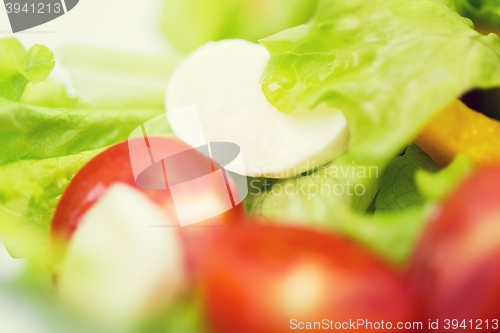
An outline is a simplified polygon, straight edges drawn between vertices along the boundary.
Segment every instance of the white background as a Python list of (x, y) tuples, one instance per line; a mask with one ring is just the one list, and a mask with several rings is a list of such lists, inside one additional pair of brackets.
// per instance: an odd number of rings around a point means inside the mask
[(54, 50), (67, 43), (81, 44), (148, 54), (154, 54), (161, 53), (169, 49), (166, 39), (161, 34), (159, 27), (159, 18), (161, 10), (161, 0), (81, 0), (73, 9), (62, 16), (44, 24), (22, 32), (12, 34), (5, 7), (2, 1), (0, 1), (0, 38), (8, 36), (15, 36), (28, 48), (35, 43), (47, 45)]

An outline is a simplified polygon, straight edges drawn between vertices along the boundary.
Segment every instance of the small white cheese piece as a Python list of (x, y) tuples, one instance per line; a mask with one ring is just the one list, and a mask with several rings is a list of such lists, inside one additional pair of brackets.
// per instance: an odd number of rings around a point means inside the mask
[[(226, 168), (230, 171), (248, 176), (276, 178), (286, 178), (306, 172), (328, 163), (344, 152), (347, 146), (349, 136), (345, 118), (341, 111), (321, 105), (316, 110), (298, 110), (288, 114), (282, 113), (269, 103), (261, 89), (260, 79), (270, 56), (266, 48), (261, 45), (235, 39), (208, 43), (191, 54), (176, 68), (168, 84), (165, 100), (167, 114), (173, 130), (180, 139), (192, 146), (198, 146), (200, 134), (204, 136), (206, 142), (226, 142), (235, 143), (240, 147), (244, 162), (244, 168)], [(173, 111), (169, 118), (169, 112), (187, 107), (192, 105), (196, 106), (203, 133), (199, 133), (195, 118), (188, 115), (181, 117)]]
[(82, 312), (104, 323), (127, 326), (152, 310), (169, 304), (183, 287), (185, 275), (180, 241), (178, 237), (178, 229), (172, 226), (161, 209), (140, 192), (124, 184), (118, 183), (111, 187), (83, 218), (71, 241), (57, 281), (59, 296)]

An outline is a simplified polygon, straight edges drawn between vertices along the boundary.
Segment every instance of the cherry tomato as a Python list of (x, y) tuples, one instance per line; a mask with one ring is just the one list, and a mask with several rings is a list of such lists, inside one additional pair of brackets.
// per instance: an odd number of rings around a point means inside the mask
[[(450, 196), (442, 205), (439, 212), (430, 222), (415, 252), (412, 265), (413, 279), (422, 296), (421, 303), (421, 316), (428, 319), (455, 320), (459, 323), (466, 321), (468, 330), (472, 331), (476, 325), (475, 320), (490, 321), (489, 330), (493, 329), (491, 323), (492, 318), (498, 320), (500, 316), (500, 167), (496, 166), (479, 171), (471, 177)], [(469, 320), (474, 320), (472, 329)], [(441, 324), (440, 329), (445, 330)], [(487, 329), (483, 324), (482, 329)]]
[(203, 269), (203, 285), (206, 316), (213, 332), (226, 333), (288, 332), (292, 329), (308, 328), (308, 323), (318, 331), (341, 324), (350, 329), (353, 322), (361, 325), (357, 328), (365, 331), (365, 327), (358, 319), (372, 322), (389, 321), (396, 328), (397, 322), (409, 320), (412, 315), (413, 297), (407, 289), (404, 278), (362, 248), (338, 237), (306, 230), (260, 225), (246, 225), (232, 230), (212, 248)]
[[(94, 158), (77, 173), (62, 196), (55, 213), (52, 224), (52, 234), (55, 239), (68, 242), (80, 223), (82, 218), (91, 206), (96, 203), (109, 187), (114, 183), (121, 182), (139, 190), (160, 206), (171, 221), (178, 221), (177, 215), (169, 188), (163, 189), (147, 189), (137, 186), (134, 176), (129, 153), (129, 147), (133, 147), (135, 143), (141, 144), (142, 137), (131, 142), (122, 142), (107, 149)], [(189, 270), (195, 271), (202, 257), (206, 251), (205, 247), (209, 245), (216, 234), (220, 231), (218, 227), (231, 225), (245, 221), (244, 211), (241, 204), (221, 214), (198, 224), (178, 229), (185, 248), (186, 262)], [(196, 204), (198, 196), (210, 196), (210, 200), (214, 204), (225, 199), (222, 192), (227, 190), (226, 186), (213, 188), (211, 181), (202, 182), (198, 181), (189, 194), (189, 198)], [(188, 156), (190, 165), (173, 168), (175, 174), (167, 175), (180, 181), (199, 171), (195, 169), (203, 165), (213, 165), (207, 157), (196, 151)], [(148, 137), (148, 144), (168, 156), (192, 149), (181, 141), (163, 137)], [(139, 162), (145, 165), (151, 164), (149, 155), (145, 154)]]

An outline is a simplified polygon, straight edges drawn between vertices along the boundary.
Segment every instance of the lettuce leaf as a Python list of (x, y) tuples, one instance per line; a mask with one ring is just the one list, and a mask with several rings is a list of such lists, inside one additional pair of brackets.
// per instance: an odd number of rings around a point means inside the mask
[(425, 199), (419, 191), (416, 184), (415, 175), (418, 170), (426, 171), (428, 175), (437, 172), (439, 169), (429, 156), (413, 143), (406, 151), (404, 155), (396, 158), (392, 161), (383, 177), (381, 186), (376, 198), (375, 210), (375, 214), (385, 214), (389, 212), (397, 212), (406, 210), (412, 207), (417, 207), (425, 203)]
[(375, 197), (384, 171), (384, 165), (364, 165), (354, 161), (348, 153), (321, 169), (309, 174), (289, 179), (275, 181), (262, 185), (265, 180), (255, 179), (249, 183), (249, 195), (245, 200), (249, 213), (256, 222), (298, 226), (338, 233), (355, 240), (376, 253), (386, 260), (399, 265), (404, 264), (411, 252), (434, 206), (430, 203), (402, 211), (376, 215), (363, 214)]
[(169, 40), (179, 51), (188, 53), (209, 41), (233, 38), (245, 39), (253, 42), (285, 29), (305, 23), (314, 13), (318, 0), (270, 0), (266, 1), (254, 0), (185, 0), (181, 1), (175, 0), (164, 0), (161, 22), (162, 30)]
[(18, 101), (20, 99), (28, 82), (36, 83), (45, 79), (51, 72), (55, 64), (54, 56), (51, 50), (45, 46), (36, 44), (26, 51), (19, 41), (12, 37), (0, 38), (0, 97)]
[(165, 313), (163, 312), (145, 321), (139, 327), (136, 331), (139, 333), (155, 333), (172, 332), (195, 333), (209, 333), (205, 319), (205, 315), (203, 305), (202, 296), (195, 292), (187, 295), (176, 300)]
[(363, 212), (367, 209), (374, 198), (380, 185), (381, 177), (388, 163), (384, 162), (376, 164), (364, 164), (352, 158), (351, 154), (345, 154), (331, 163), (308, 174), (304, 174), (293, 178), (276, 181), (262, 186), (261, 181), (257, 179), (251, 180), (249, 184), (249, 196), (246, 200), (247, 206), (251, 215), (262, 217), (274, 220), (280, 220), (293, 224), (305, 224), (312, 226), (323, 227), (325, 223), (336, 218), (336, 214), (340, 208), (346, 208), (354, 211)]
[[(9, 252), (18, 257), (38, 257), (34, 262), (41, 262), (45, 260), (48, 231), (54, 210), (61, 196), (72, 177), (89, 160), (105, 147), (127, 139), (132, 131), (141, 124), (164, 113), (164, 91), (169, 75), (179, 60), (179, 56), (145, 56), (78, 46), (67, 46), (56, 56), (64, 61), (63, 77), (53, 77), (61, 66), (55, 69), (49, 77), (36, 84), (28, 83), (21, 99), (22, 103), (0, 98), (0, 237), (4, 238)], [(64, 75), (68, 75), (77, 95), (77, 99), (68, 97), (64, 84)], [(154, 128), (156, 134), (173, 135), (171, 129), (163, 122)]]
[(500, 85), (500, 38), (494, 34), (484, 36), (475, 31), (471, 22), (457, 13), (452, 1), (440, 0), (322, 0), (312, 23), (284, 31), (260, 41), (272, 55), (262, 79), (262, 88), (269, 101), (283, 112), (290, 112), (298, 108), (308, 108), (323, 102), (342, 110), (346, 116), (351, 133), (349, 152), (355, 158), (367, 161), (375, 161), (394, 157), (411, 142), (428, 120), (453, 99), (473, 88), (488, 88)]
[[(30, 256), (36, 252), (42, 252), (46, 250), (47, 233), (56, 206), (68, 183), (80, 168), (101, 150), (112, 144), (126, 140), (135, 128), (145, 122), (163, 113), (161, 109), (89, 110), (53, 109), (27, 105), (0, 99), (0, 234), (11, 254), (20, 257)], [(154, 130), (155, 134), (173, 135), (170, 129), (162, 121), (162, 126), (157, 126)]]
[(170, 76), (175, 67), (181, 61), (181, 56), (174, 54), (158, 56), (152, 56), (74, 45), (67, 45), (57, 53), (58, 58), (68, 71), (79, 99), (70, 107), (77, 109), (114, 109), (137, 108), (156, 108), (164, 110), (164, 100), (165, 90)]
[[(262, 223), (266, 223), (301, 226), (338, 233), (355, 240), (394, 264), (404, 265), (409, 257), (429, 218), (435, 211), (437, 205), (471, 172), (473, 165), (469, 158), (462, 156), (457, 157), (448, 167), (440, 171), (431, 159), (413, 143), (407, 150), (405, 155), (394, 159), (384, 173), (384, 163), (375, 169), (375, 165), (365, 165), (353, 160), (348, 153), (321, 169), (292, 179), (268, 181), (261, 179), (254, 179), (249, 181), (249, 195), (245, 200), (246, 206), (253, 218)], [(364, 213), (375, 195), (376, 209), (374, 214)], [(354, 191), (358, 186), (358, 194)], [(351, 194), (347, 191), (351, 187)], [(370, 178), (370, 166), (372, 171)]]
[(478, 22), (489, 24), (497, 26), (500, 26), (500, 0), (455, 0), (456, 7), (461, 14), (470, 18)]
[(66, 156), (41, 160), (24, 160), (0, 166), (0, 234), (3, 241), (10, 254), (15, 257), (30, 257), (35, 254), (39, 256), (46, 251), (48, 232), (53, 214), (60, 198), (70, 181), (79, 169), (103, 149), (99, 149)]
[(69, 108), (73, 106), (77, 100), (75, 96), (69, 93), (64, 84), (53, 78), (49, 75), (46, 79), (36, 84), (28, 83), (25, 88), (24, 92), (19, 102), (25, 104), (54, 108)]
[(430, 173), (420, 169), (415, 175), (415, 182), (422, 196), (428, 200), (442, 201), (444, 199), (467, 177), (473, 172), (475, 165), (472, 159), (465, 155), (458, 155), (448, 167), (436, 173)]
[(309, 174), (305, 174), (294, 178), (268, 182), (261, 179), (249, 180), (249, 195), (245, 200), (246, 206), (253, 219), (260, 223), (265, 223), (300, 226), (338, 233), (355, 240), (394, 264), (403, 264), (410, 254), (427, 218), (432, 211), (432, 205), (414, 207), (402, 212), (392, 212), (378, 216), (363, 214), (370, 205), (378, 191), (387, 162), (376, 165), (366, 165), (352, 159), (351, 154), (345, 154), (328, 165)]
[(419, 207), (412, 207), (404, 211), (387, 213), (378, 215), (364, 215), (346, 210), (340, 212), (337, 219), (329, 221), (328, 228), (349, 238), (363, 245), (370, 250), (375, 252), (382, 258), (396, 265), (404, 266), (407, 262), (430, 217), (436, 209), (435, 204), (431, 203), (427, 203)]
[(85, 110), (55, 109), (32, 106), (0, 99), (0, 165), (24, 159), (41, 159), (65, 156), (75, 154), (83, 151), (101, 148), (127, 139), (131, 132), (142, 123), (163, 113), (162, 109), (137, 108), (121, 110)]
[(56, 53), (57, 63), (51, 75), (44, 80), (36, 84), (28, 83), (20, 101), (26, 104), (55, 108), (65, 108), (94, 110), (107, 109), (151, 108), (164, 109), (164, 95), (168, 80), (172, 72), (181, 59), (180, 55), (174, 53), (155, 56), (130, 53), (77, 45), (66, 45)]

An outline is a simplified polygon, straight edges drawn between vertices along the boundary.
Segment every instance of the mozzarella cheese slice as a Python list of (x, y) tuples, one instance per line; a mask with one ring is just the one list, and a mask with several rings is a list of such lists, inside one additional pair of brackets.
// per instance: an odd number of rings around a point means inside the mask
[[(345, 118), (341, 111), (321, 105), (314, 110), (297, 110), (289, 114), (282, 113), (269, 103), (261, 89), (260, 79), (270, 56), (266, 48), (261, 45), (237, 39), (209, 43), (201, 47), (190, 55), (176, 68), (168, 84), (165, 100), (167, 114), (172, 128), (179, 138), (194, 147), (198, 145), (201, 134), (207, 142), (228, 142), (236, 144), (240, 147), (245, 167), (227, 166), (228, 170), (247, 176), (277, 178), (286, 178), (306, 172), (328, 163), (344, 152), (347, 146), (349, 136)], [(199, 120), (190, 116), (182, 117), (175, 111), (192, 105), (196, 107)], [(204, 133), (200, 133), (198, 121)]]

